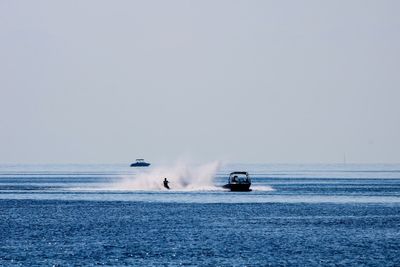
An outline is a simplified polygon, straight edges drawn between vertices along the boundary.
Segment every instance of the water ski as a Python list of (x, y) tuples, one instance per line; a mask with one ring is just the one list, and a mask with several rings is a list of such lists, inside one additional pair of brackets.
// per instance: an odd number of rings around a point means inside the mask
[(163, 184), (166, 189), (170, 189), (169, 185), (168, 184), (169, 182), (166, 177), (163, 182)]

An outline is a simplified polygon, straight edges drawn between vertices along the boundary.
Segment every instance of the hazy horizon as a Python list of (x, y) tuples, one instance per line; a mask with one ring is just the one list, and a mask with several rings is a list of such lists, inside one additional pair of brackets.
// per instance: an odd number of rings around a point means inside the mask
[(140, 157), (152, 162), (175, 162), (180, 159), (197, 162), (270, 163), (400, 163), (400, 31), (399, 1), (203, 1), (79, 1), (39, 1), (0, 1), (0, 163), (129, 163)]

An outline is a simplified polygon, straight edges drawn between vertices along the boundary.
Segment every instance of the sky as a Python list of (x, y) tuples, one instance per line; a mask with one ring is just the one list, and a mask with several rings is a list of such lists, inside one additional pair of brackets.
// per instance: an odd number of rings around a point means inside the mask
[(151, 162), (171, 162), (181, 158), (198, 162), (221, 161), (243, 163), (342, 163), (345, 157), (347, 163), (400, 163), (400, 1), (303, 1), (208, 0), (200, 1), (102, 1), (96, 0), (74, 1), (0, 1), (0, 163), (126, 163), (142, 157)]

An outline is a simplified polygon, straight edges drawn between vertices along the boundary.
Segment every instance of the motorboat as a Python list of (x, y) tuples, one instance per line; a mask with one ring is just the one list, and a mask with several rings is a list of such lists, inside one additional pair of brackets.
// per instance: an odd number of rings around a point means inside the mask
[(228, 184), (224, 185), (223, 188), (230, 189), (230, 191), (251, 191), (250, 187), (251, 185), (251, 179), (248, 173), (248, 172), (241, 171), (238, 171), (230, 173), (228, 180)]
[(133, 163), (129, 166), (132, 167), (146, 167), (150, 166), (150, 163), (145, 162), (144, 159), (136, 159), (136, 162)]

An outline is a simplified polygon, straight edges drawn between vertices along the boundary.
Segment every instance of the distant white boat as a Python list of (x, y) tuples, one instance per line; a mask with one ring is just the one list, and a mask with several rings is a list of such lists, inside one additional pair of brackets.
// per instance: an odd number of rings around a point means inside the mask
[(144, 159), (136, 159), (136, 162), (133, 163), (129, 166), (132, 167), (146, 167), (150, 166), (150, 163), (144, 161)]

